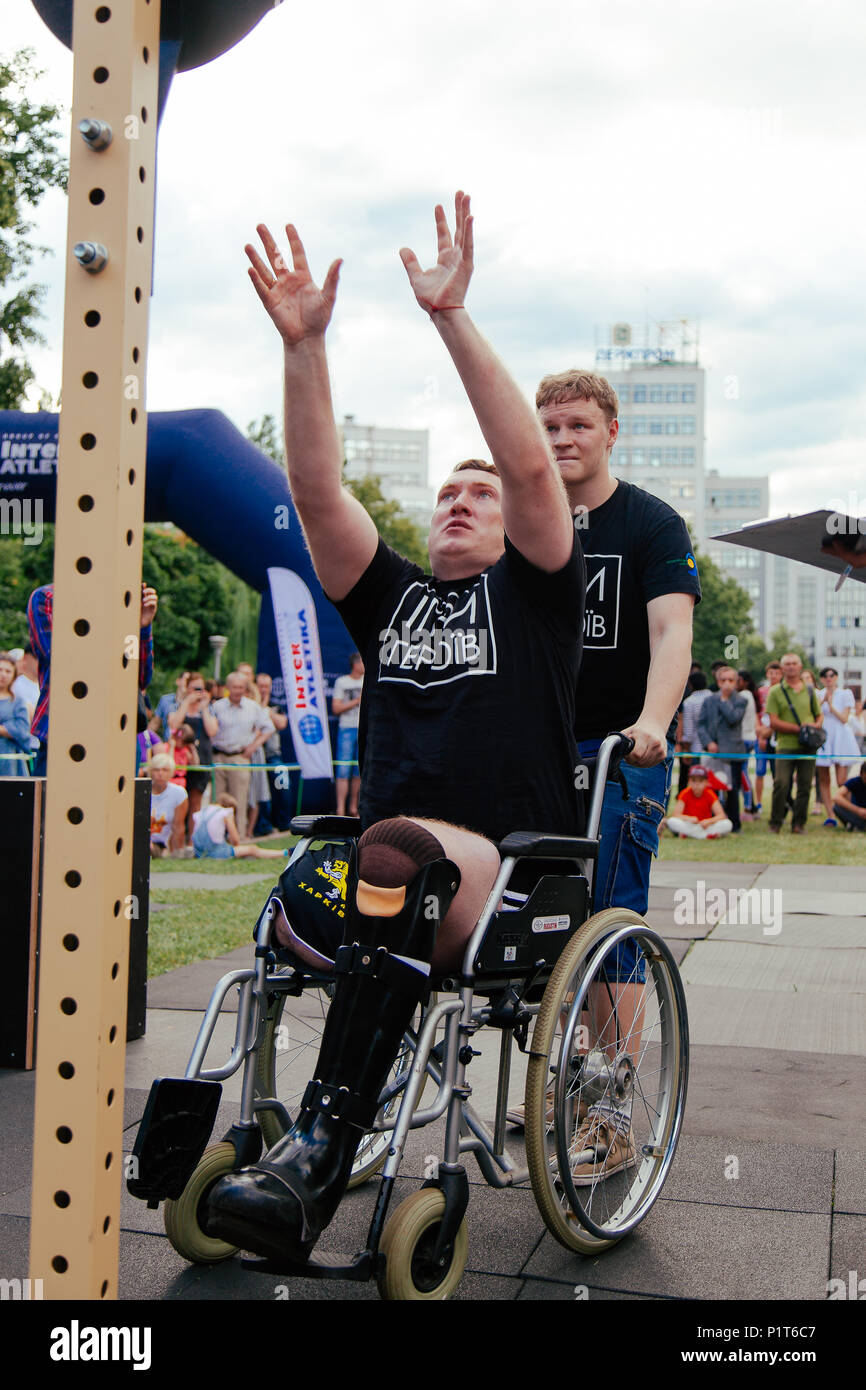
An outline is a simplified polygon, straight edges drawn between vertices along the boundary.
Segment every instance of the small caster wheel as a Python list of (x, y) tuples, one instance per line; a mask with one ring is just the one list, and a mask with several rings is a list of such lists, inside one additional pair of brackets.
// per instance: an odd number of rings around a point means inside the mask
[(385, 1257), (385, 1268), (378, 1278), (379, 1296), (388, 1301), (445, 1300), (451, 1297), (463, 1274), (468, 1252), (468, 1236), (465, 1219), (460, 1225), (456, 1237), (441, 1266), (432, 1264), (432, 1256), (441, 1220), (445, 1210), (445, 1196), (438, 1188), (425, 1188), (415, 1192), (401, 1203), (387, 1223), (381, 1240), (380, 1251)]
[(164, 1211), (164, 1223), (167, 1236), (174, 1249), (185, 1259), (195, 1264), (213, 1264), (230, 1258), (237, 1253), (238, 1247), (207, 1235), (201, 1225), (204, 1203), (208, 1192), (219, 1178), (235, 1170), (237, 1161), (234, 1145), (225, 1141), (208, 1148), (200, 1160), (180, 1197), (176, 1200), (166, 1199)]

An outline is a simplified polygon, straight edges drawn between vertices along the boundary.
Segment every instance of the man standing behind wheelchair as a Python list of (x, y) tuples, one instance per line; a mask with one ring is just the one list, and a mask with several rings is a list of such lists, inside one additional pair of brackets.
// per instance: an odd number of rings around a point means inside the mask
[(495, 843), (515, 828), (578, 836), (583, 828), (583, 802), (575, 786), (574, 702), (580, 659), (585, 591), (584, 562), (561, 478), (530, 406), (470, 319), (464, 303), (473, 267), (473, 226), (468, 195), (457, 192), (453, 241), (443, 208), (435, 208), (438, 262), (426, 272), (407, 248), (400, 252), (413, 292), (451, 355), (490, 451), (494, 467), (474, 459), (458, 466), (440, 489), (428, 539), (432, 577), (387, 548), (362, 505), (341, 486), (341, 449), (332, 406), (324, 337), (334, 306), (341, 262), (332, 263), (321, 290), (314, 284), (297, 230), (286, 227), (293, 268), (288, 267), (267, 227), (258, 226), (268, 263), (249, 245), (250, 279), (284, 342), (285, 438), (291, 492), (321, 585), (342, 616), (364, 660), (366, 671), (360, 726), (361, 791), (356, 904), (347, 909), (343, 948), (336, 944), (335, 987), (316, 1069), (295, 1124), (261, 1162), (220, 1179), (209, 1195), (208, 1233), (270, 1258), (305, 1259), (340, 1203), (361, 1134), (373, 1123), (382, 1086), (430, 973), (459, 969), (464, 947), (493, 885), (501, 861)]

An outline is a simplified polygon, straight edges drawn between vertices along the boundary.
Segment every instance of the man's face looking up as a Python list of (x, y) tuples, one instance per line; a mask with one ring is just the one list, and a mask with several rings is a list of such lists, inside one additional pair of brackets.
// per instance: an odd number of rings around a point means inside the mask
[(618, 433), (618, 421), (608, 421), (606, 414), (596, 400), (576, 398), (567, 402), (542, 406), (537, 414), (566, 487), (588, 483), (600, 473), (607, 470), (609, 457)]
[(440, 488), (431, 523), (428, 545), (432, 570), (435, 578), (445, 580), (465, 578), (478, 573), (496, 562), (504, 552), (504, 534), (502, 516), (502, 485), (498, 476), (479, 469), (466, 469), (452, 474)]

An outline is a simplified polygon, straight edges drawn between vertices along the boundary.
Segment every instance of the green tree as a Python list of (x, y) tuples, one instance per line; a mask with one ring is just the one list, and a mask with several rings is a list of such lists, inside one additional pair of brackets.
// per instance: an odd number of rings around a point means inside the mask
[(285, 471), (286, 463), (282, 435), (274, 416), (270, 414), (265, 414), (260, 421), (251, 421), (247, 427), (247, 438), (268, 455)]
[(772, 660), (778, 660), (783, 654), (790, 652), (799, 656), (805, 668), (810, 666), (810, 660), (804, 648), (795, 641), (794, 633), (784, 626), (779, 626), (773, 632), (768, 643), (757, 633), (748, 634), (741, 645), (738, 666), (749, 670), (756, 683), (760, 683), (764, 679), (766, 665)]
[(754, 631), (749, 594), (735, 580), (725, 577), (717, 565), (707, 556), (696, 552), (703, 600), (694, 609), (693, 657), (707, 672), (714, 661), (724, 659), (735, 665), (740, 664), (738, 655), (744, 641)]
[(24, 352), (27, 346), (45, 341), (37, 326), (45, 287), (38, 284), (23, 284), (36, 254), (46, 254), (48, 249), (35, 245), (28, 239), (34, 225), (26, 219), (26, 211), (36, 207), (49, 187), (66, 188), (67, 164), (57, 151), (61, 133), (54, 125), (61, 112), (55, 105), (32, 103), (26, 94), (41, 74), (34, 66), (34, 50), (22, 49), (8, 58), (0, 58), (0, 264), (0, 409), (19, 409), (35, 376)]
[(425, 569), (429, 569), (429, 559), (426, 539), (421, 529), (404, 514), (398, 502), (386, 500), (382, 492), (381, 480), (374, 474), (369, 474), (357, 479), (344, 479), (345, 486), (361, 502), (372, 518), (382, 539), (397, 552)]

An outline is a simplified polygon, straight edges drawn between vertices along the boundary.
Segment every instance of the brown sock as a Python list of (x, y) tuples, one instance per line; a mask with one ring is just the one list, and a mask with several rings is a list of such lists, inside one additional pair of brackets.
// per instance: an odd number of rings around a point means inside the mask
[(393, 818), (376, 824), (363, 833), (358, 842), (358, 869), (360, 880), (378, 887), (393, 888), (408, 885), (425, 864), (446, 857), (442, 845), (429, 831), (404, 818)]

